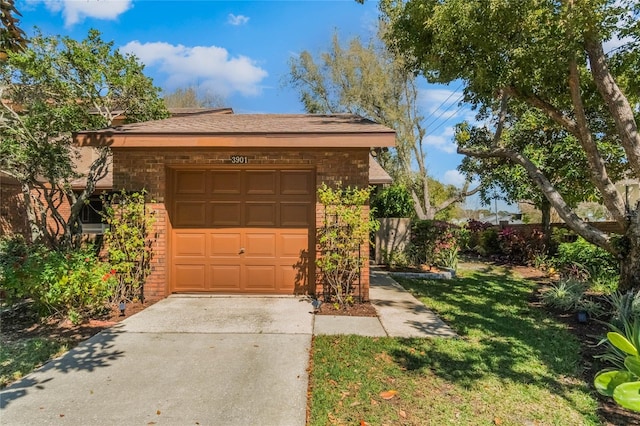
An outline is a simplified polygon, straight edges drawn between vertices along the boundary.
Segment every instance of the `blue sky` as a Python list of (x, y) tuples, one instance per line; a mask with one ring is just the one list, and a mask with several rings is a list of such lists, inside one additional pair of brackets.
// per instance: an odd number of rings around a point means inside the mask
[[(242, 1), (78, 0), (18, 0), (16, 4), (22, 14), (21, 27), (30, 35), (35, 25), (46, 35), (60, 34), (83, 40), (91, 27), (102, 31), (104, 41), (114, 41), (116, 46), (139, 57), (146, 66), (146, 72), (158, 86), (167, 91), (194, 85), (224, 96), (227, 104), (237, 113), (304, 113), (295, 90), (285, 85), (290, 58), (304, 50), (317, 53), (329, 46), (334, 30), (345, 41), (357, 35), (366, 41), (374, 35), (378, 11), (377, 2), (367, 1), (363, 6), (353, 0), (309, 1)], [(462, 157), (456, 153), (452, 138), (454, 124), (474, 116), (467, 108), (458, 106), (461, 95), (461, 85), (454, 83), (449, 86), (432, 86), (422, 83), (420, 96), (422, 112), (427, 126), (426, 149), (430, 174), (442, 182), (460, 185), (463, 179), (456, 170)]]

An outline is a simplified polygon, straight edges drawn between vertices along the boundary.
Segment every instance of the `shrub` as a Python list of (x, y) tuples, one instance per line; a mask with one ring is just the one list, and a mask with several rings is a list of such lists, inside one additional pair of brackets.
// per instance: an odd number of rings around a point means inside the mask
[(482, 232), (493, 227), (493, 225), (487, 222), (483, 222), (471, 219), (470, 219), (465, 227), (468, 231), (468, 239), (464, 248), (475, 251), (481, 246), (481, 238)]
[(318, 190), (319, 201), (324, 205), (325, 213), (323, 226), (318, 228), (318, 236), (317, 240), (321, 250), (320, 256), (316, 262), (323, 274), (325, 285), (325, 294), (335, 303), (341, 307), (354, 300), (353, 286), (362, 268), (368, 260), (365, 256), (360, 256), (360, 247), (368, 241), (369, 233), (377, 228), (378, 223), (365, 215), (363, 207), (367, 204), (370, 194), (370, 188), (361, 189), (348, 187), (343, 189), (339, 184), (334, 190), (323, 183)]
[(128, 194), (123, 192), (112, 195), (107, 203), (103, 197), (104, 209), (103, 216), (104, 220), (109, 226), (104, 236), (108, 257), (116, 273), (117, 285), (112, 292), (111, 301), (115, 303), (144, 299), (143, 286), (146, 279), (150, 272), (150, 261), (153, 255), (152, 242), (149, 233), (155, 222), (155, 217), (146, 208), (145, 197), (146, 191)]
[(465, 230), (455, 225), (440, 221), (430, 220), (421, 220), (413, 223), (411, 233), (411, 249), (416, 263), (421, 264), (451, 268), (455, 269), (457, 266), (459, 249), (467, 234)]
[(506, 227), (498, 233), (498, 240), (500, 248), (500, 252), (507, 257), (510, 262), (522, 264), (532, 264), (542, 255), (546, 252), (546, 248), (544, 234), (540, 229), (522, 230), (509, 227)]
[(7, 260), (13, 259), (13, 265), (3, 266), (3, 276), (0, 282), (10, 302), (27, 299), (32, 301), (34, 310), (41, 316), (60, 315), (66, 316), (76, 323), (88, 316), (94, 315), (105, 308), (116, 284), (115, 271), (110, 264), (99, 260), (92, 247), (88, 246), (74, 251), (58, 251), (35, 245), (25, 248), (14, 245), (15, 251), (9, 251), (2, 255), (2, 265), (7, 265)]
[(490, 228), (481, 232), (479, 239), (480, 254), (485, 255), (493, 255), (501, 253), (500, 243), (498, 235), (498, 231), (494, 228)]
[(409, 218), (414, 216), (414, 208), (413, 201), (409, 192), (405, 186), (401, 184), (395, 184), (388, 187), (384, 188), (375, 195), (371, 203), (371, 209), (372, 213), (375, 218), (386, 218), (390, 217)]
[(612, 289), (615, 288), (619, 278), (619, 268), (617, 260), (609, 253), (603, 249), (590, 243), (580, 237), (574, 242), (566, 243), (561, 243), (558, 247), (557, 253), (554, 261), (556, 267), (563, 275), (573, 277), (585, 281), (590, 281), (593, 286)]

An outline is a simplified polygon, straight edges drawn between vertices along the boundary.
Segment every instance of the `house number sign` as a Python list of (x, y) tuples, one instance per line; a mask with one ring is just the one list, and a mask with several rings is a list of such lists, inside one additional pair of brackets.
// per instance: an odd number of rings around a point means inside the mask
[(234, 164), (247, 164), (248, 162), (248, 158), (247, 156), (233, 155), (229, 158), (231, 158), (231, 163)]

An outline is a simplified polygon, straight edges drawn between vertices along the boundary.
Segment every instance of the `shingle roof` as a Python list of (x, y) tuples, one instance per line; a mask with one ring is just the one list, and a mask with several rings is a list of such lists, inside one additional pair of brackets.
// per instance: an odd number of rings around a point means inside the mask
[(369, 157), (369, 184), (389, 184), (393, 182), (393, 180), (390, 176), (380, 165), (375, 159), (371, 154)]
[(131, 134), (176, 134), (191, 135), (196, 134), (207, 135), (242, 134), (339, 134), (393, 133), (392, 129), (356, 115), (347, 114), (325, 115), (290, 114), (205, 114), (201, 113), (182, 116), (175, 116), (167, 119), (122, 125), (115, 128), (81, 132), (78, 134), (105, 133), (124, 135)]

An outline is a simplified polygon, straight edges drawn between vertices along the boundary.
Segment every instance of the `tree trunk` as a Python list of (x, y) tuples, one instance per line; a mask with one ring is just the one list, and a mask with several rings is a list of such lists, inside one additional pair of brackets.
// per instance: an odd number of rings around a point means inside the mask
[(31, 199), (31, 189), (29, 185), (25, 183), (21, 183), (21, 187), (25, 208), (27, 215), (27, 219), (30, 231), (30, 239), (32, 243), (40, 242), (43, 238), (43, 234), (41, 229), (38, 224), (37, 215), (33, 203)]
[(550, 245), (552, 235), (551, 228), (551, 205), (547, 198), (543, 196), (541, 207), (540, 205), (542, 216), (541, 220), (543, 229), (545, 245), (548, 248)]
[(640, 289), (640, 203), (631, 214), (628, 225), (623, 240), (620, 263), (620, 279), (618, 291), (623, 292), (633, 289)]

